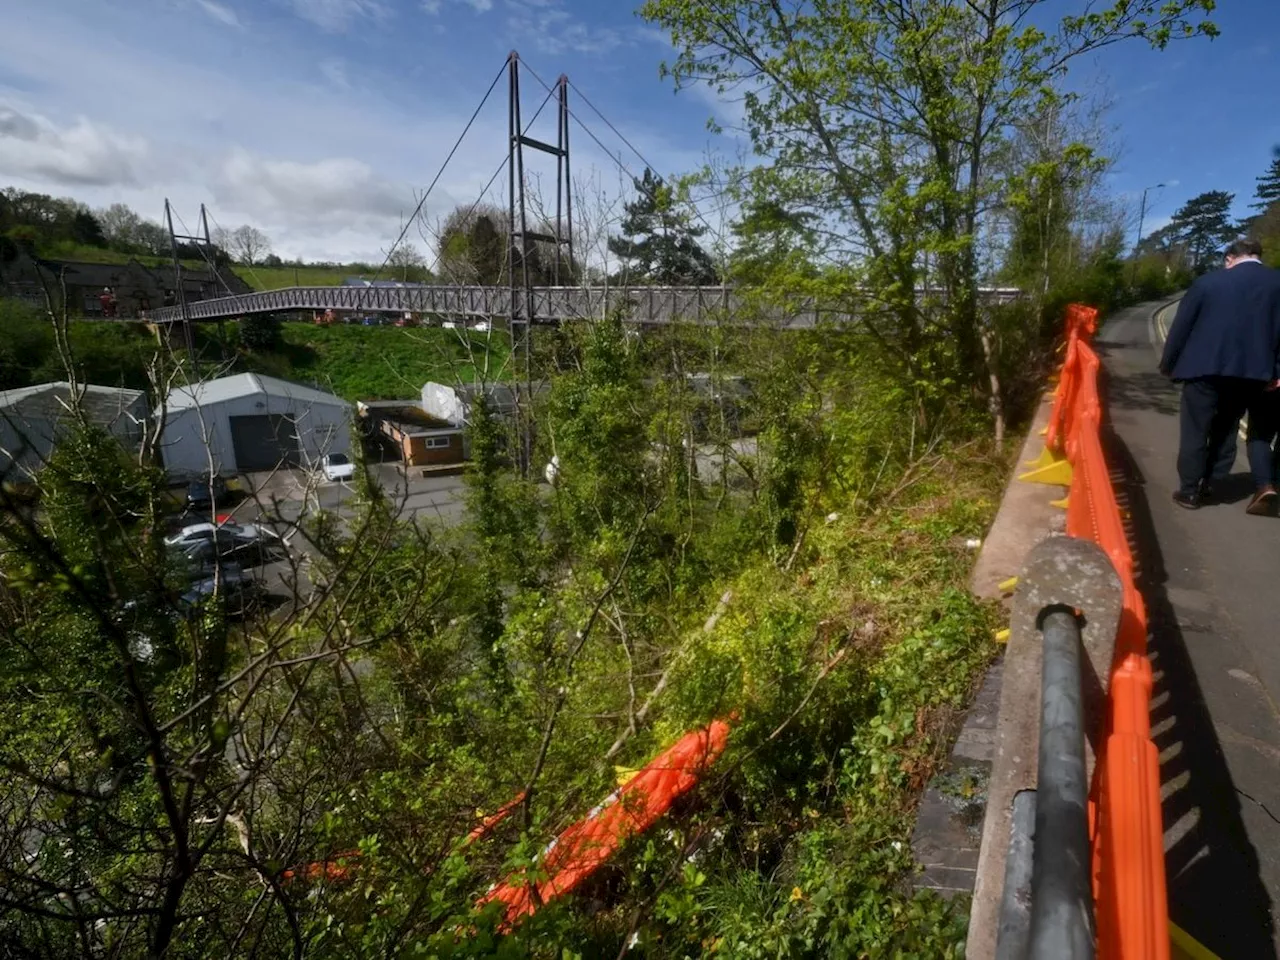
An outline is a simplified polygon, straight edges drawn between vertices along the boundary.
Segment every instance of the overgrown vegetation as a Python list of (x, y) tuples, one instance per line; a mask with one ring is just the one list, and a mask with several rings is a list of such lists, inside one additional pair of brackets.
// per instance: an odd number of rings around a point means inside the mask
[[(516, 391), (517, 410), (482, 395), (468, 410), (472, 456), (465, 517), (454, 529), (414, 521), (362, 470), (344, 512), (259, 503), (263, 522), (293, 534), (287, 568), (270, 575), (278, 601), (235, 619), (224, 584), (195, 609), (175, 599), (190, 579), (162, 547), (164, 490), (153, 432), (133, 460), (85, 421), (64, 438), (43, 472), (40, 511), (8, 504), (0, 536), (0, 765), (12, 787), (0, 800), (0, 940), (35, 955), (404, 957), (960, 957), (965, 906), (913, 893), (909, 841), (914, 806), (994, 648), (995, 612), (968, 594), (969, 540), (986, 530), (1008, 465), (1001, 430), (1025, 411), (1051, 349), (1048, 321), (1068, 296), (1115, 304), (1130, 295), (1116, 234), (1096, 208), (1102, 159), (1054, 90), (1071, 58), (1128, 37), (1155, 43), (1212, 31), (1209, 0), (1131, 0), (1064, 18), (1054, 32), (1014, 25), (1048, 3), (816, 2), (788, 13), (776, 3), (649, 0), (643, 14), (672, 35), (677, 79), (745, 92), (745, 122), (759, 161), (726, 181), (742, 212), (723, 273), (743, 283), (748, 302), (720, 325), (633, 330), (620, 314), (535, 330), (529, 367), (544, 389)], [(630, 839), (577, 890), (513, 924), (477, 902), (503, 877), (537, 877), (550, 842), (677, 736), (715, 720), (731, 725), (727, 749), (655, 828)], [(299, 380), (320, 368), (342, 394), (413, 396), (426, 378), (510, 376), (486, 337), (453, 332), (291, 326), (231, 331), (229, 366), (253, 364)], [(719, 175), (711, 170), (668, 191), (652, 182), (629, 207), (625, 257), (655, 279), (664, 264), (662, 232), (685, 267), (699, 231), (670, 206)], [(746, 323), (800, 296), (843, 308), (857, 322), (802, 332)], [(460, 219), (449, 253), (458, 269), (494, 270), (491, 229)], [(149, 358), (153, 391), (191, 372), (163, 350)], [(991, 308), (979, 285), (1016, 281), (1029, 295), (1008, 309)], [(37, 345), (14, 350), (10, 368), (32, 378), (47, 365)], [(57, 317), (46, 334), (68, 355), (78, 334)], [(472, 838), (477, 823), (500, 809), (509, 814)]]
[[(343, 523), (323, 512), (301, 519), (311, 591), (298, 590), (281, 611), (238, 625), (214, 612), (194, 620), (173, 617), (169, 571), (156, 538), (162, 480), (124, 462), (112, 440), (88, 430), (63, 446), (42, 476), (47, 512), (34, 520), (13, 513), (1, 610), (3, 701), (24, 705), (6, 716), (0, 760), (21, 788), (4, 811), (6, 829), (33, 845), (34, 859), (5, 859), (3, 937), (73, 953), (79, 942), (192, 957), (256, 947), (322, 956), (490, 955), (496, 918), (470, 914), (483, 889), (612, 789), (616, 766), (635, 767), (680, 733), (718, 717), (736, 717), (729, 751), (667, 829), (634, 841), (582, 900), (559, 902), (501, 940), (503, 954), (543, 956), (636, 950), (669, 957), (709, 948), (823, 955), (837, 951), (952, 950), (963, 926), (940, 903), (911, 895), (908, 841), (913, 804), (979, 671), (994, 651), (991, 615), (966, 594), (967, 539), (987, 524), (1003, 468), (978, 442), (910, 435), (911, 397), (878, 375), (848, 375), (864, 346), (856, 335), (676, 331), (637, 342), (615, 321), (568, 329), (546, 351), (563, 365), (539, 416), (539, 461), (555, 450), (562, 468), (550, 497), (501, 466), (492, 451), (514, 443), (490, 417), (474, 420), (478, 466), (464, 529), (430, 531), (397, 518), (393, 503), (365, 483), (357, 515)], [(687, 457), (698, 401), (671, 360), (700, 355), (757, 383), (758, 448), (718, 430)], [(354, 874), (320, 884), (285, 883), (282, 868), (359, 848)], [(460, 846), (477, 809), (490, 811), (523, 791), (523, 812), (473, 847)], [(63, 685), (66, 644), (84, 653), (72, 690)], [(49, 899), (47, 884), (78, 889), (71, 913)], [(956, 439), (980, 422), (951, 423)]]

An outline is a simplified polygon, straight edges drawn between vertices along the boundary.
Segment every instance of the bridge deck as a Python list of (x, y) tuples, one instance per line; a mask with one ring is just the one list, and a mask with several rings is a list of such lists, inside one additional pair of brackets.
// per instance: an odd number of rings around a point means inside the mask
[[(801, 298), (782, 306), (754, 304), (731, 287), (534, 287), (532, 313), (536, 320), (553, 321), (604, 316), (608, 311), (625, 308), (632, 323), (663, 324), (678, 320), (705, 324), (749, 311), (762, 323), (792, 328), (810, 328), (822, 321), (841, 322), (849, 319), (846, 313), (825, 309), (810, 298)], [(263, 313), (336, 310), (363, 313), (413, 313), (440, 316), (495, 318), (512, 317), (512, 294), (508, 287), (479, 286), (421, 285), (397, 287), (323, 286), (289, 288), (196, 301), (186, 305), (192, 321), (209, 321)], [(1022, 295), (1016, 288), (983, 288), (982, 295), (989, 302), (1007, 302)], [(182, 308), (174, 306), (152, 311), (147, 318), (156, 323), (171, 323), (183, 320)], [(522, 320), (530, 310), (524, 294), (517, 291), (515, 317)]]
[(1275, 957), (1279, 939), (1272, 912), (1280, 897), (1280, 626), (1280, 520), (1246, 516), (1243, 506), (1252, 490), (1242, 452), (1223, 502), (1191, 513), (1175, 506), (1178, 391), (1155, 369), (1164, 333), (1153, 304), (1120, 313), (1102, 330), (1097, 342), (1108, 376), (1108, 402), (1114, 433), (1113, 463), (1124, 467), (1123, 487), (1138, 535), (1142, 585), (1151, 617), (1150, 651), (1157, 680), (1152, 714), (1153, 734), (1160, 752), (1166, 855), (1171, 919), (1220, 957)]

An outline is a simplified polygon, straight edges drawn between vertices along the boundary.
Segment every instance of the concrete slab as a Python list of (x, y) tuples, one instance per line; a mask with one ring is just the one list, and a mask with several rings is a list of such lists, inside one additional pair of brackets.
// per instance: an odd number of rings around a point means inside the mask
[(1047, 394), (1041, 401), (1010, 476), (995, 519), (985, 539), (971, 575), (970, 587), (974, 594), (985, 599), (1000, 599), (1001, 595), (998, 585), (1019, 573), (1026, 558), (1037, 544), (1052, 533), (1063, 531), (1065, 524), (1065, 513), (1049, 502), (1066, 496), (1066, 487), (1018, 482), (1017, 476), (1028, 469), (1026, 462), (1037, 458), (1045, 446), (1039, 432), (1048, 424), (1054, 398)]
[[(931, 889), (946, 897), (973, 893), (992, 762), (997, 752), (997, 731), (1005, 660), (1002, 656), (989, 670), (965, 718), (946, 768), (932, 780), (922, 797), (912, 840), (913, 854), (923, 869), (916, 879), (917, 889)], [(1002, 599), (1000, 584), (1020, 573), (1028, 555), (1044, 538), (1064, 529), (1065, 513), (1049, 503), (1066, 495), (1063, 487), (1019, 482), (1017, 478), (1044, 449), (1040, 432), (1048, 422), (1054, 398), (1048, 394), (1041, 401), (1011, 470), (997, 515), (982, 545), (969, 582), (973, 593), (985, 599)]]

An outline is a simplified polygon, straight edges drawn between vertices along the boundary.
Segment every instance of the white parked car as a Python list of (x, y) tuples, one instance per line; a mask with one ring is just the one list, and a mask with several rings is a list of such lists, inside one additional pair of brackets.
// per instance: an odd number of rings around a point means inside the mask
[(190, 525), (183, 528), (177, 533), (164, 539), (167, 546), (183, 546), (213, 538), (218, 528), (215, 524), (206, 522)]
[(335, 482), (349, 480), (354, 476), (355, 465), (345, 454), (334, 453), (323, 456), (320, 463), (322, 473), (327, 480)]
[(165, 538), (165, 542), (168, 547), (185, 547), (212, 540), (219, 535), (226, 541), (248, 543), (257, 541), (272, 542), (282, 540), (279, 534), (272, 529), (255, 524), (241, 524), (225, 521), (217, 524), (209, 523), (199, 523), (184, 527), (175, 534)]

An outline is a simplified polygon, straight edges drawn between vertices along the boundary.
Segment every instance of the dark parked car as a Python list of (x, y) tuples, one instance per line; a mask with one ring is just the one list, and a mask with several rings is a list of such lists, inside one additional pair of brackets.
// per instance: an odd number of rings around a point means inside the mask
[(228, 495), (228, 490), (224, 480), (218, 476), (212, 476), (191, 481), (187, 487), (186, 507), (187, 511), (207, 511), (226, 502)]
[(230, 562), (251, 566), (259, 566), (281, 558), (285, 555), (284, 544), (271, 532), (261, 533), (252, 532), (247, 528), (229, 527), (197, 531), (197, 535), (185, 539), (171, 538), (173, 542), (167, 544), (171, 556), (192, 575), (199, 576), (211, 575), (213, 570), (220, 565), (225, 566)]
[(190, 588), (180, 596), (179, 601), (184, 613), (189, 616), (195, 614), (205, 602), (213, 596), (216, 589), (220, 595), (226, 614), (231, 617), (240, 617), (250, 612), (263, 599), (263, 590), (258, 581), (244, 571), (237, 563), (222, 564), (218, 578), (211, 575), (193, 582)]

